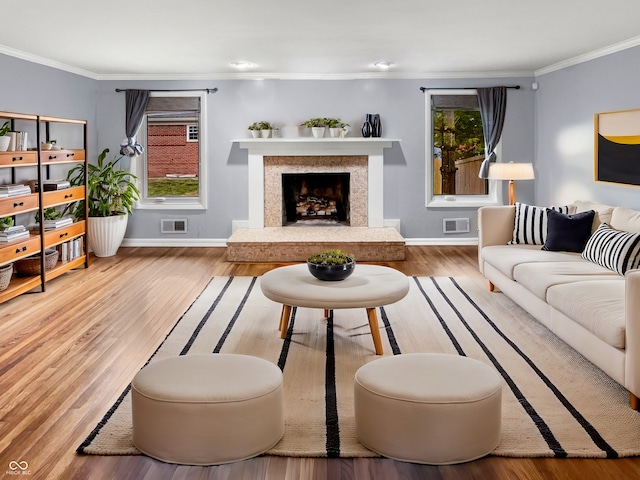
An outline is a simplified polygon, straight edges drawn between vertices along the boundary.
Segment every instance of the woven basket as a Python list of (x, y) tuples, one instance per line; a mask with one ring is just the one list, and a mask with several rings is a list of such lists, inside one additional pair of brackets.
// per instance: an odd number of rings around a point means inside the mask
[[(40, 254), (36, 254), (20, 260), (15, 261), (15, 268), (18, 275), (25, 276), (34, 276), (40, 274)], [(45, 250), (45, 270), (50, 270), (56, 265), (58, 257), (58, 251), (54, 249)]]
[(0, 267), (0, 292), (8, 288), (13, 272), (13, 264), (11, 264)]

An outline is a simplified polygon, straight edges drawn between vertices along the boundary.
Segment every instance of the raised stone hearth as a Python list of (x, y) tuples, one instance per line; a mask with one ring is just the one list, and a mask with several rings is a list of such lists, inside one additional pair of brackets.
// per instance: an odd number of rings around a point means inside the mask
[(235, 231), (227, 242), (227, 260), (237, 262), (286, 262), (305, 261), (308, 256), (323, 250), (337, 248), (349, 253), (353, 253), (357, 261), (402, 261), (405, 257), (405, 241), (395, 228), (387, 227), (374, 228), (362, 227), (268, 227), (261, 229), (240, 228)]
[[(384, 226), (383, 202), (383, 150), (392, 146), (393, 140), (378, 138), (336, 138), (250, 139), (238, 140), (240, 148), (248, 148), (249, 200), (248, 228), (238, 228), (227, 241), (227, 260), (238, 262), (289, 262), (304, 261), (310, 254), (329, 249), (340, 249), (354, 254), (359, 261), (400, 261), (405, 259), (405, 241), (396, 229)], [(288, 219), (287, 195), (283, 195), (283, 179), (289, 175), (342, 175), (347, 176), (348, 194), (340, 200), (330, 198), (349, 207), (343, 218), (333, 219), (327, 223), (326, 215), (318, 215), (318, 219)], [(328, 191), (333, 193), (342, 187), (331, 186)]]

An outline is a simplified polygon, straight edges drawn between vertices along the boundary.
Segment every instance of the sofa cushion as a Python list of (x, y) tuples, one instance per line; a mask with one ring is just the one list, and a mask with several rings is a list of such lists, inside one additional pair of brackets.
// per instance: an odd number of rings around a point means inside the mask
[(547, 224), (547, 236), (542, 250), (557, 251), (564, 251), (581, 253), (591, 235), (592, 222), (596, 212), (592, 210), (571, 215), (564, 214), (547, 208), (548, 223)]
[(547, 208), (555, 210), (565, 214), (572, 213), (572, 207), (568, 206), (559, 207), (544, 207), (534, 206), (516, 202), (515, 207), (515, 222), (514, 226), (513, 237), (510, 243), (515, 244), (520, 244), (543, 245), (547, 234)]
[(605, 223), (600, 226), (593, 234), (590, 238), (582, 253), (582, 257), (612, 270), (622, 275), (629, 269), (634, 269), (640, 267), (640, 233), (625, 232), (613, 229)]
[(498, 270), (509, 279), (514, 280), (513, 271), (515, 266), (523, 263), (540, 262), (585, 262), (578, 253), (543, 251), (540, 246), (532, 245), (494, 245), (482, 248), (481, 254), (481, 258)]
[(619, 230), (631, 232), (640, 232), (640, 211), (619, 207), (615, 207), (613, 211), (609, 225), (613, 228)]
[(600, 280), (575, 282), (552, 286), (548, 289), (547, 298), (549, 304), (608, 344), (616, 348), (625, 349), (625, 283), (623, 278), (618, 277), (619, 281), (604, 281)]
[(592, 227), (592, 232), (595, 232), (601, 223), (611, 224), (611, 219), (612, 213), (615, 207), (610, 205), (600, 204), (589, 201), (575, 201), (572, 205), (575, 209), (575, 213), (579, 213), (591, 210), (595, 211)]
[(578, 262), (536, 262), (519, 264), (514, 267), (513, 276), (516, 281), (542, 300), (547, 301), (547, 292), (550, 287), (561, 284), (575, 282), (590, 280), (609, 280), (620, 281), (621, 277), (614, 272), (606, 268), (591, 262), (583, 260)]

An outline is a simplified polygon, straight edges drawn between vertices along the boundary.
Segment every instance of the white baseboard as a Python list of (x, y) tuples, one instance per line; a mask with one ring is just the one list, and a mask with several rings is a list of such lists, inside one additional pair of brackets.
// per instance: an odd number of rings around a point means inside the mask
[(409, 246), (478, 246), (478, 238), (448, 238), (405, 238), (405, 244)]
[(147, 238), (125, 238), (122, 243), (122, 247), (226, 247), (227, 243), (227, 239), (189, 239)]
[[(155, 238), (124, 238), (122, 245), (124, 247), (227, 247), (227, 239), (169, 239), (163, 238), (159, 239)], [(469, 246), (478, 245), (478, 238), (405, 238), (406, 246)]]

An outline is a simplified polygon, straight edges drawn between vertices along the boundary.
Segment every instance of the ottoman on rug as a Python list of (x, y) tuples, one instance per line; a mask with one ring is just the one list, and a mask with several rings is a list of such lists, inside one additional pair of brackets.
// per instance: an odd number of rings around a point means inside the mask
[(171, 463), (194, 465), (213, 465), (238, 461), (259, 455), (274, 446), (283, 437), (284, 429), (282, 373), (277, 366), (265, 360), (253, 356), (225, 354), (195, 354), (164, 359), (151, 364), (139, 371), (133, 379), (131, 387), (132, 396), (133, 442), (140, 451), (156, 459)]
[(495, 370), (479, 361), (458, 355), (418, 353), (398, 355), (375, 360), (363, 366), (356, 372), (354, 386), (355, 415), (357, 438), (364, 446), (384, 456), (403, 461), (437, 465), (458, 463), (473, 460), (489, 454), (499, 443), (501, 435), (501, 411), (502, 379)]

